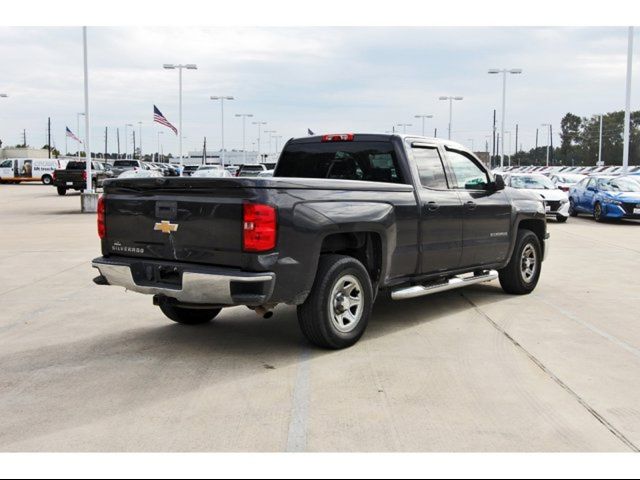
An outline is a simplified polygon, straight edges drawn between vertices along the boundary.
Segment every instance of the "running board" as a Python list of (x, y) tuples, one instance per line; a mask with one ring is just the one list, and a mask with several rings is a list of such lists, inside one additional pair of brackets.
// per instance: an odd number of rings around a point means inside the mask
[(446, 283), (427, 285), (417, 285), (392, 291), (391, 298), (395, 300), (400, 300), (418, 297), (432, 294), (480, 283), (488, 282), (498, 278), (498, 271), (491, 270), (483, 274), (466, 277), (462, 277), (458, 276), (450, 278)]

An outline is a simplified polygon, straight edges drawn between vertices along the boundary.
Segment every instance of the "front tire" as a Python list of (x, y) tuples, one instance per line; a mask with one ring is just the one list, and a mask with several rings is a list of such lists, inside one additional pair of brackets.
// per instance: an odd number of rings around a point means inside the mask
[(371, 314), (374, 296), (370, 277), (363, 264), (353, 257), (332, 254), (321, 256), (312, 290), (304, 303), (298, 307), (298, 319), (302, 332), (311, 343), (322, 348), (333, 349), (342, 349), (354, 345), (364, 334)]
[(569, 200), (569, 215), (572, 217), (577, 217), (578, 215), (578, 213), (575, 207), (575, 204), (573, 199), (571, 197)]
[(67, 189), (64, 187), (57, 187), (57, 192), (59, 196), (63, 196), (67, 194), (66, 193)]
[(164, 302), (159, 305), (162, 312), (170, 319), (178, 323), (186, 325), (196, 325), (208, 323), (220, 313), (221, 308), (204, 309), (186, 308), (173, 305)]
[(505, 293), (521, 295), (531, 293), (535, 288), (538, 282), (541, 271), (542, 258), (540, 242), (536, 234), (529, 230), (525, 229), (519, 229), (517, 235), (516, 244), (511, 258), (507, 266), (503, 269), (499, 271), (499, 281)]
[(593, 216), (595, 221), (600, 223), (604, 221), (604, 218), (601, 205), (600, 202), (596, 202), (594, 206)]

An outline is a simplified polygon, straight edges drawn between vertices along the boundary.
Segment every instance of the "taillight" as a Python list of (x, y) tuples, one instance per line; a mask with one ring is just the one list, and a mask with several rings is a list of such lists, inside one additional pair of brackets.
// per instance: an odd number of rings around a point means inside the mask
[(276, 209), (272, 206), (261, 204), (245, 203), (243, 206), (243, 250), (246, 252), (264, 252), (274, 249), (276, 245), (277, 221)]
[(56, 179), (56, 173), (54, 170), (52, 173), (52, 180), (55, 181)]
[(86, 181), (87, 179), (87, 174), (86, 170), (83, 170), (82, 173), (82, 177), (83, 181)]
[(98, 200), (97, 213), (97, 224), (98, 234), (100, 239), (104, 239), (106, 236), (105, 208), (104, 196), (100, 196)]
[(334, 142), (349, 141), (353, 141), (354, 137), (354, 133), (350, 133), (346, 134), (334, 134), (324, 135), (322, 138), (322, 142)]

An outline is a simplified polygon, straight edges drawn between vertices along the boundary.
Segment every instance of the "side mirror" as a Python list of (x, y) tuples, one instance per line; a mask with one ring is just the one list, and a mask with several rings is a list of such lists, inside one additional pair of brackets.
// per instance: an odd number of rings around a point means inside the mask
[(503, 190), (505, 189), (505, 184), (503, 176), (499, 174), (496, 174), (494, 178), (494, 187), (496, 191)]

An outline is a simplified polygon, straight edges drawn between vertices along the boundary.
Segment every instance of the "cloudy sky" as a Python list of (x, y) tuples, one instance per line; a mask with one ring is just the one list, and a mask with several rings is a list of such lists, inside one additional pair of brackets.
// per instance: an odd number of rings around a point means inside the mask
[[(419, 133), (422, 127), (414, 114), (433, 114), (436, 118), (427, 121), (427, 131), (446, 136), (449, 103), (437, 100), (440, 95), (462, 95), (465, 99), (454, 104), (453, 139), (482, 150), (491, 131), (492, 109), (501, 107), (501, 77), (487, 74), (488, 67), (523, 68), (523, 75), (508, 78), (507, 130), (512, 130), (515, 143), (515, 123), (519, 124), (521, 142), (526, 149), (534, 144), (536, 127), (551, 122), (557, 132), (562, 115), (568, 111), (585, 116), (624, 108), (627, 28), (475, 28), (423, 27), (183, 28), (89, 28), (90, 100), (93, 150), (103, 150), (105, 125), (110, 128), (109, 150), (117, 149), (113, 132), (119, 127), (124, 152), (124, 125), (142, 123), (142, 148), (155, 151), (160, 129), (165, 152), (177, 153), (177, 138), (167, 129), (152, 123), (152, 105), (156, 104), (170, 121), (178, 125), (178, 73), (162, 69), (162, 63), (197, 63), (198, 70), (184, 72), (184, 120), (185, 150), (201, 149), (203, 136), (214, 150), (220, 146), (220, 104), (209, 100), (210, 95), (232, 95), (237, 99), (225, 105), (225, 146), (229, 149), (242, 147), (242, 123), (234, 113), (250, 113), (284, 138), (305, 135), (308, 127), (317, 132), (385, 132), (397, 123), (413, 123), (407, 131)], [(1, 91), (10, 97), (0, 100), (0, 137), (6, 146), (21, 143), (22, 129), (26, 129), (28, 144), (41, 147), (46, 141), (46, 119), (52, 117), (54, 143), (63, 150), (65, 125), (76, 131), (76, 112), (83, 111), (82, 40), (80, 27), (20, 28), (0, 27)], [(247, 123), (247, 149), (257, 138), (257, 127)], [(631, 105), (637, 109), (640, 99), (637, 88)], [(640, 73), (636, 71), (634, 85), (639, 85)], [(263, 138), (263, 151), (268, 150), (268, 142)]]

